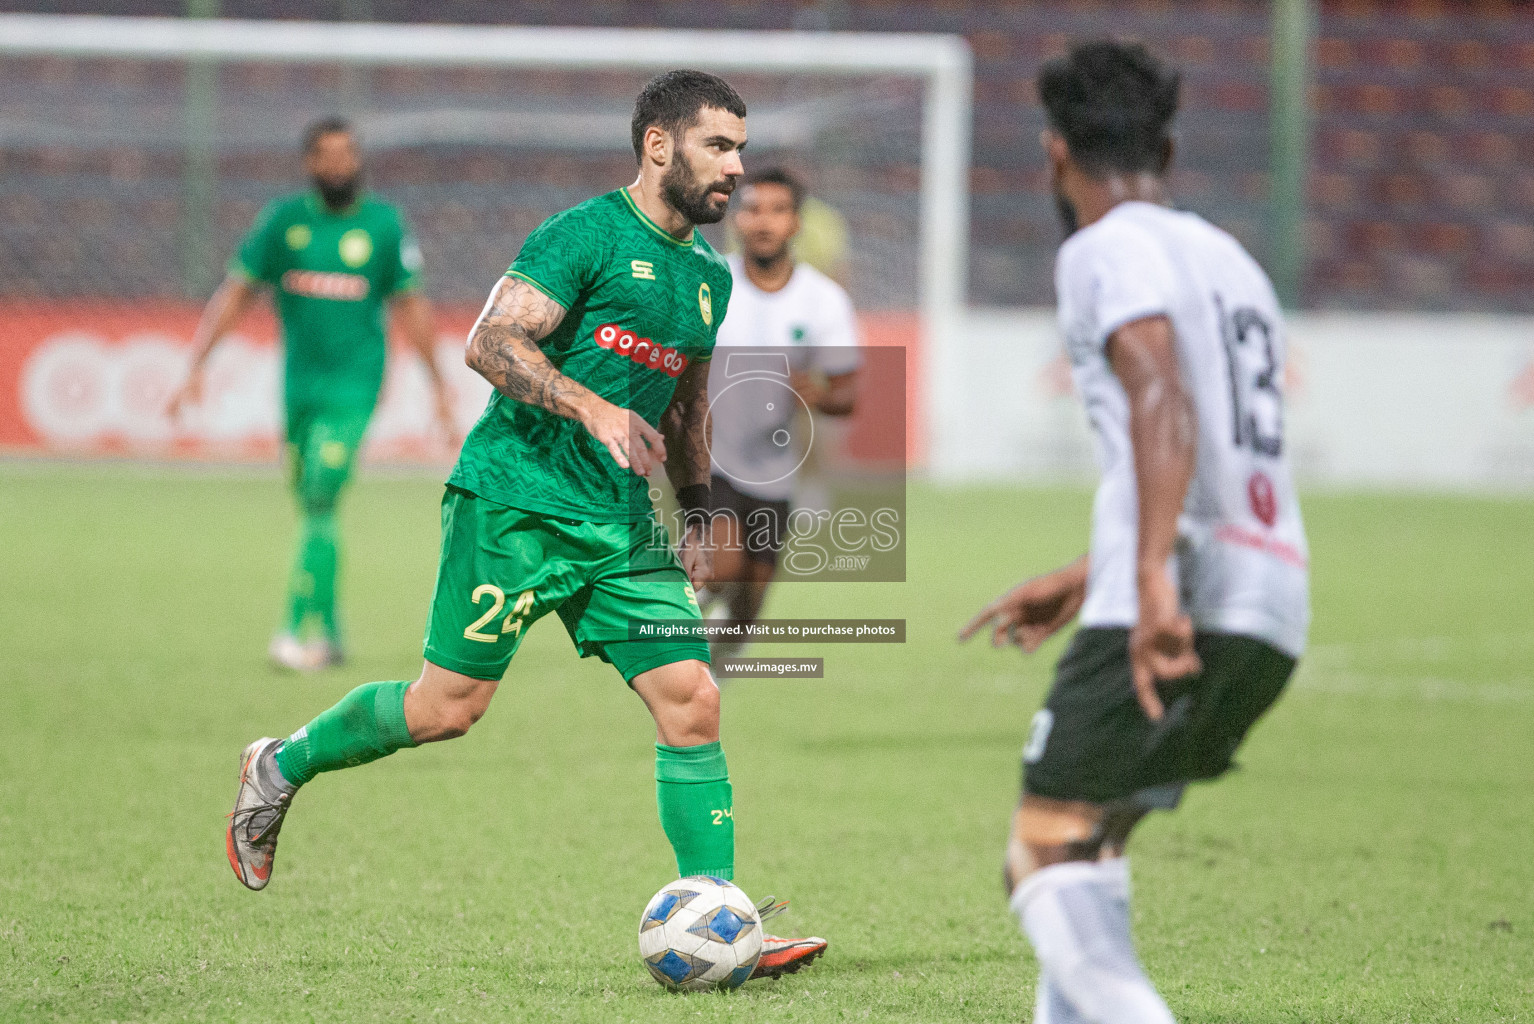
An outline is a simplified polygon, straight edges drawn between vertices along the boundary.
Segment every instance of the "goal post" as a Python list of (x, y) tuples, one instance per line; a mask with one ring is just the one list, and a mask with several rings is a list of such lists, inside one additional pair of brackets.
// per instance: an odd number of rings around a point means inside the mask
[[(693, 66), (752, 81), (774, 76), (783, 83), (769, 104), (752, 104), (752, 149), (792, 152), (797, 142), (829, 149), (877, 144), (849, 139), (834, 118), (910, 133), (910, 146), (917, 149), (915, 181), (909, 184), (913, 244), (897, 243), (870, 259), (888, 260), (884, 296), (872, 305), (896, 306), (903, 293), (920, 327), (917, 422), (910, 433), (919, 449), (942, 450), (932, 434), (963, 398), (953, 393), (953, 361), (942, 358), (960, 322), (967, 277), (972, 60), (964, 39), (950, 35), (458, 26), (0, 14), (0, 62), (14, 67), (31, 59), (62, 58), (109, 63), (138, 62), (150, 67), (302, 68), (313, 77), (339, 68), (503, 71), (541, 75), (651, 74), (674, 67)], [(558, 145), (579, 147), (580, 114), (562, 108), (541, 112), (517, 94), (463, 113), (502, 141), (563, 135)], [(153, 113), (181, 133), (183, 191), (195, 197), (205, 186), (184, 179), (218, 163), (191, 150), (210, 144), (205, 97), (193, 103), (187, 95), (196, 76), (169, 74), (156, 102), (165, 107), (180, 99), (179, 118), (161, 110)], [(415, 143), (454, 131), (452, 111), (402, 108), (364, 124), (365, 145), (392, 131)], [(234, 114), (254, 139), (273, 132), (259, 104)], [(878, 196), (868, 203), (867, 218), (901, 219), (903, 197)], [(592, 113), (591, 130), (616, 131), (626, 147), (627, 125), (610, 110)], [(868, 173), (882, 181), (903, 181), (897, 155)], [(883, 83), (906, 82), (914, 98), (903, 108)], [(213, 274), (223, 252), (189, 260)], [(67, 110), (43, 110), (37, 118), (69, 119)], [(222, 99), (239, 100), (240, 87), (226, 85)], [(52, 137), (65, 137), (74, 126), (61, 124)], [(580, 92), (579, 81), (566, 87), (572, 102)], [(815, 84), (801, 96), (793, 92), (799, 82)], [(12, 136), (31, 130), (12, 119)], [(485, 115), (484, 106), (498, 106), (503, 113)], [(110, 114), (82, 111), (100, 122)], [(183, 201), (182, 218), (197, 205)], [(0, 149), (12, 143), (0, 133)], [(6, 88), (19, 88), (13, 74)]]

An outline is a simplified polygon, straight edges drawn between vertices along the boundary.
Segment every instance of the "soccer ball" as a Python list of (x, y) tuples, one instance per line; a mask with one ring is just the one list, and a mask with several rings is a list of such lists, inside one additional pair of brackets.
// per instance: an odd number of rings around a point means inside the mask
[(640, 953), (645, 965), (656, 981), (669, 990), (701, 991), (738, 988), (752, 973), (762, 950), (762, 926), (756, 910), (744, 892), (727, 880), (711, 876), (690, 876), (668, 884), (651, 899), (643, 912), (638, 933)]

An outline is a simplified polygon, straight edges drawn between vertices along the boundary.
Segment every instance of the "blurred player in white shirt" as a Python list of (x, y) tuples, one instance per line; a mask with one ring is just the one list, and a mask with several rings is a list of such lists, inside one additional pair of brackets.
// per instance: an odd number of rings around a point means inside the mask
[[(705, 605), (722, 604), (730, 622), (749, 623), (759, 614), (787, 534), (798, 470), (806, 458), (806, 417), (845, 417), (855, 409), (859, 360), (855, 313), (845, 290), (828, 276), (793, 257), (792, 242), (800, 230), (805, 191), (801, 181), (782, 169), (770, 168), (748, 175), (732, 221), (743, 251), (729, 258), (735, 284), (727, 316), (719, 331), (710, 374), (714, 580), (700, 596)], [(728, 656), (740, 649), (736, 642), (715, 643), (715, 656)]]
[(1067, 235), (1055, 267), (1059, 318), (1075, 381), (1094, 431), (1101, 471), (1088, 554), (999, 597), (964, 628), (961, 639), (989, 626), (995, 645), (1015, 644), (1030, 652), (1079, 614), (1082, 624), (1056, 668), (1055, 681), (1025, 745), (1023, 791), (1005, 864), (1012, 904), (1041, 964), (1035, 1024), (1171, 1024), (1173, 1017), (1141, 968), (1131, 940), (1126, 845), (1131, 829), (1150, 809), (1175, 807), (1186, 784), (1223, 775), (1248, 730), (1280, 695), (1304, 649), (1309, 620), (1308, 549), (1284, 448), (1281, 386), (1285, 352), (1283, 317), (1268, 277), (1234, 239), (1198, 216), (1171, 208), (1164, 182), (1171, 158), (1180, 79), (1140, 46), (1103, 42), (1078, 47), (1040, 72), (1039, 91), (1050, 124), (1042, 137)]

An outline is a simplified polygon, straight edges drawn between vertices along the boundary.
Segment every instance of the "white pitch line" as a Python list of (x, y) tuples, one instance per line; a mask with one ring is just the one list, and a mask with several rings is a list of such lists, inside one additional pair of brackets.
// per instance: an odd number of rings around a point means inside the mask
[(1365, 641), (1313, 644), (1307, 651), (1304, 659), (1329, 663), (1381, 656), (1396, 657), (1438, 658), (1452, 656), (1461, 652), (1472, 652), (1478, 655), (1534, 652), (1534, 632), (1525, 633), (1447, 636), (1388, 637)]
[(1302, 667), (1293, 685), (1295, 690), (1333, 695), (1357, 696), (1441, 703), (1507, 704), (1534, 702), (1534, 680), (1482, 682), (1432, 676), (1408, 676), (1317, 670), (1305, 671)]

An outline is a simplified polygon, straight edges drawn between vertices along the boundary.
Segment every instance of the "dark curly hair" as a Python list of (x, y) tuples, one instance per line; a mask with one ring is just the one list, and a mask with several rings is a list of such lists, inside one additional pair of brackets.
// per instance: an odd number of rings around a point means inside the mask
[(664, 73), (647, 83), (636, 100), (631, 122), (631, 138), (636, 158), (641, 160), (644, 134), (649, 127), (658, 126), (677, 139), (697, 121), (699, 113), (704, 108), (721, 109), (742, 118), (746, 117), (746, 105), (734, 88), (717, 76), (701, 71), (681, 69)]
[(338, 115), (324, 117), (312, 122), (305, 128), (302, 138), (302, 152), (306, 155), (313, 152), (321, 138), (327, 135), (341, 133), (354, 135), (354, 128), (349, 120)]
[(1050, 62), (1038, 73), (1038, 91), (1051, 127), (1062, 136), (1075, 160), (1089, 173), (1164, 173), (1170, 151), (1171, 125), (1179, 106), (1180, 76), (1139, 44), (1095, 41), (1074, 46), (1068, 57)]

